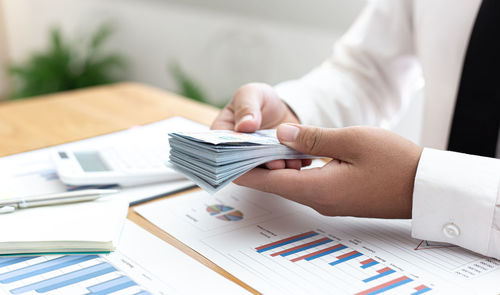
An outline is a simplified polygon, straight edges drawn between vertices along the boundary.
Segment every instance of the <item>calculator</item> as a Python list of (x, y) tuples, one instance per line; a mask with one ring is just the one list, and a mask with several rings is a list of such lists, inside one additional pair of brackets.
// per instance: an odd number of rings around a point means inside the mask
[(55, 163), (58, 175), (61, 181), (66, 184), (75, 186), (116, 184), (122, 186), (132, 186), (150, 183), (183, 179), (182, 175), (176, 172), (167, 166), (169, 154), (169, 148), (162, 145), (157, 146), (143, 147), (138, 148), (130, 147), (111, 147), (98, 150), (57, 150), (52, 156)]

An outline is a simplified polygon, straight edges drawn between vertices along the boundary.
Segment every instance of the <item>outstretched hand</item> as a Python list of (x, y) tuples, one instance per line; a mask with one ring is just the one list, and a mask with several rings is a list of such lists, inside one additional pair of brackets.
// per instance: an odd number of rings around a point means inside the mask
[[(281, 123), (289, 122), (292, 123), (300, 123), (295, 115), (281, 99), (271, 86), (261, 83), (251, 83), (243, 86), (238, 89), (230, 103), (222, 110), (212, 124), (211, 129), (215, 129), (232, 130), (240, 132), (254, 132), (260, 129), (274, 129)], [(277, 169), (288, 168), (299, 169), (303, 166), (309, 165), (311, 160), (276, 160), (266, 164), (267, 169)]]
[(334, 159), (323, 167), (303, 170), (289, 169), (272, 170), (257, 168), (238, 178), (235, 182), (240, 185), (276, 194), (311, 207), (325, 215), (388, 218), (411, 218), (413, 186), (417, 167), (422, 150), (419, 146), (406, 139), (386, 130), (370, 127), (354, 127), (334, 129), (319, 128), (294, 124), (283, 124), (278, 127), (278, 137), (281, 143), (304, 153)]

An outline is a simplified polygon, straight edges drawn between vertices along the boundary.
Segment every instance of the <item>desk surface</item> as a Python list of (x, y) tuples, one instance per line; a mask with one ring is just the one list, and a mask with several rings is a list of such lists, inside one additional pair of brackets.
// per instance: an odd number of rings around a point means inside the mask
[[(122, 130), (137, 125), (145, 124), (165, 119), (174, 116), (181, 116), (205, 124), (210, 124), (217, 114), (219, 109), (177, 96), (155, 88), (135, 83), (124, 83), (50, 95), (20, 101), (0, 103), (0, 156), (23, 152)], [(137, 214), (130, 208), (128, 218), (165, 241), (173, 245), (192, 257), (253, 293), (257, 292), (209, 260), (152, 224)]]

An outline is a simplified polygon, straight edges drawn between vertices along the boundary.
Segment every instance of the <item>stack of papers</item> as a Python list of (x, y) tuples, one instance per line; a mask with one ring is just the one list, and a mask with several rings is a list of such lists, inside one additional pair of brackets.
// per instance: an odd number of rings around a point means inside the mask
[(261, 130), (254, 133), (241, 133), (225, 130), (213, 130), (202, 132), (183, 132), (169, 133), (170, 155), (170, 162), (175, 170), (183, 174), (209, 193), (215, 193), (235, 179), (253, 168), (270, 161), (280, 159), (311, 159), (316, 157), (301, 153), (281, 144), (276, 136), (276, 130)]
[(67, 253), (99, 253), (113, 251), (118, 243), (120, 235), (128, 210), (128, 202), (124, 200), (113, 199), (62, 205), (23, 209), (7, 214), (0, 215), (0, 254), (31, 254), (48, 253), (52, 254)]

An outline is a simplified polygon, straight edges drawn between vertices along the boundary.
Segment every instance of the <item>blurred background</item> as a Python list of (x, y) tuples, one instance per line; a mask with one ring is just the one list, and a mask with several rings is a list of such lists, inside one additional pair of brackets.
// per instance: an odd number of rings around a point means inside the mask
[[(10, 99), (118, 81), (139, 81), (218, 106), (223, 106), (239, 86), (247, 82), (258, 81), (274, 84), (286, 80), (300, 77), (327, 57), (334, 43), (354, 20), (365, 4), (367, 0), (311, 0), (307, 1), (263, 0), (242, 1), (237, 0), (45, 0), (0, 0), (0, 59), (3, 69), (0, 73), (0, 98)], [(407, 117), (395, 129), (418, 142), (418, 133), (420, 105), (418, 101), (411, 106)]]

